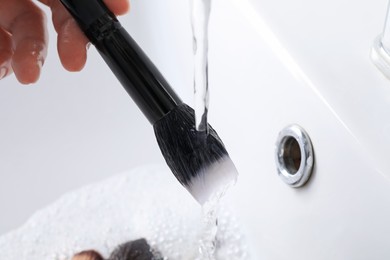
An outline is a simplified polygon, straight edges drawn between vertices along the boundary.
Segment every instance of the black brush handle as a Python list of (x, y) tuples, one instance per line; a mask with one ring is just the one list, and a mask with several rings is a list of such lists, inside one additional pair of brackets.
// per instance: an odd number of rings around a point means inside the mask
[(82, 30), (97, 49), (105, 61), (129, 94), (152, 124), (162, 118), (174, 108), (183, 103), (158, 70), (138, 45), (121, 25), (114, 15), (104, 4), (101, 0), (60, 0), (76, 20)]

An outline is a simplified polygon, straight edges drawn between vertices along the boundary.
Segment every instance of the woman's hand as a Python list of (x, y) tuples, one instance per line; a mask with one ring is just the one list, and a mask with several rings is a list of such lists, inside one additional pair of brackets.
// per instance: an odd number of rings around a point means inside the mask
[[(21, 84), (28, 84), (36, 82), (38, 79), (47, 54), (47, 45), (48, 39), (45, 13), (31, 0), (0, 0), (0, 80), (13, 72)], [(80, 30), (74, 20), (60, 2), (59, 0), (40, 0), (40, 2), (51, 8), (53, 24), (57, 33), (57, 49), (61, 62), (65, 69), (72, 71), (80, 71), (84, 66), (86, 61), (88, 40)], [(120, 15), (126, 13), (129, 8), (129, 0), (103, 0), (115, 15)]]

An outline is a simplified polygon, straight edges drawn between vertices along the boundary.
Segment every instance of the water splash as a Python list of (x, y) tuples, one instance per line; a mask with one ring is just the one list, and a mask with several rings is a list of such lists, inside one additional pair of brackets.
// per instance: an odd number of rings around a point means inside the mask
[(236, 179), (234, 179), (225, 185), (220, 189), (216, 191), (202, 207), (203, 221), (203, 228), (202, 235), (199, 242), (199, 256), (196, 260), (215, 260), (217, 259), (215, 255), (217, 249), (218, 241), (217, 236), (219, 229), (218, 221), (220, 209), (221, 200), (227, 191), (236, 183)]

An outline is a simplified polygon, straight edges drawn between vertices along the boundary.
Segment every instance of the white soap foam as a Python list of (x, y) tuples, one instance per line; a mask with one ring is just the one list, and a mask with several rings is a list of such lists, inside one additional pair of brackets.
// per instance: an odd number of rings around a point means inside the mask
[[(140, 238), (145, 238), (152, 247), (159, 250), (164, 259), (175, 260), (184, 260), (199, 259), (199, 251), (198, 242), (202, 233), (202, 214), (200, 205), (179, 185), (174, 177), (166, 167), (148, 166), (121, 174), (99, 183), (93, 184), (62, 196), (58, 201), (34, 214), (25, 225), (18, 229), (0, 237), (0, 250), (2, 259), (13, 260), (40, 260), (44, 259), (63, 260), (71, 259), (72, 255), (83, 250), (94, 249), (106, 257), (121, 243)], [(237, 260), (248, 259), (247, 250), (237, 220), (228, 212), (227, 206), (221, 205), (218, 225), (216, 259), (226, 259)]]

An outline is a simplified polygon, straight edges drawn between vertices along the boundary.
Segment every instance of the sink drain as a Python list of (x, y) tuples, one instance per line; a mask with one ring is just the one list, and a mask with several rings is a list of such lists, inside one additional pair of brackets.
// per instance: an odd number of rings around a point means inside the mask
[(308, 135), (299, 125), (290, 125), (282, 130), (279, 134), (276, 144), (276, 161), (278, 174), (285, 183), (293, 187), (301, 187), (307, 182), (312, 172), (314, 161), (314, 155), (312, 145)]

